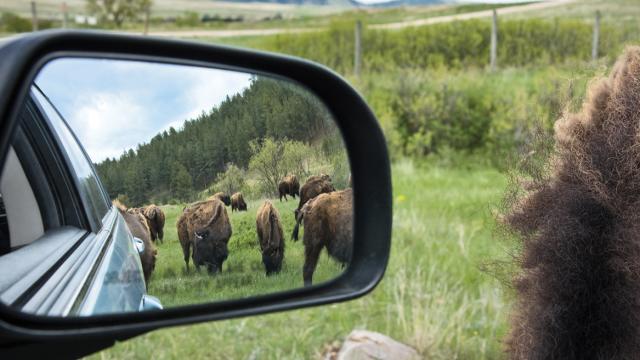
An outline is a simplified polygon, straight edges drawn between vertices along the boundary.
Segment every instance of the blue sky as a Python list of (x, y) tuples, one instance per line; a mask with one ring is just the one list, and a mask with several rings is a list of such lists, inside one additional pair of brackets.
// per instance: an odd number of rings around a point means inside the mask
[(100, 162), (108, 157), (118, 157), (125, 151), (149, 140), (158, 133), (172, 126), (178, 130), (184, 122), (218, 105), (227, 97), (240, 92), (249, 85), (251, 74), (223, 70), (176, 65), (118, 60), (96, 59), (63, 58), (49, 62), (37, 76), (36, 83), (50, 99), (69, 123), (94, 162)]

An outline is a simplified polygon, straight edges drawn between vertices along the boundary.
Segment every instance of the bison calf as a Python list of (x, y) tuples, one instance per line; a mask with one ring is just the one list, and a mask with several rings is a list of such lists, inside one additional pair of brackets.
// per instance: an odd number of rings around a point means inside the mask
[(268, 199), (259, 209), (257, 213), (256, 224), (256, 228), (262, 254), (262, 259), (267, 275), (280, 272), (284, 255), (284, 239), (283, 232), (278, 211)]
[(244, 200), (242, 193), (238, 192), (235, 192), (231, 197), (231, 206), (232, 212), (236, 210), (241, 211), (247, 211), (247, 205), (245, 201)]
[(184, 259), (187, 271), (189, 270), (189, 257), (191, 252), (193, 262), (197, 270), (201, 266), (206, 266), (207, 270), (211, 273), (221, 272), (223, 263), (226, 259), (228, 255), (227, 245), (232, 232), (227, 212), (221, 200), (213, 199), (194, 203), (185, 208), (177, 223), (177, 228), (179, 240), (183, 249)]
[(139, 254), (140, 258), (146, 285), (147, 287), (151, 276), (155, 268), (157, 250), (151, 240), (151, 234), (146, 219), (138, 208), (128, 209), (122, 204), (118, 200), (114, 200), (113, 203), (118, 209), (132, 235), (133, 236), (143, 241), (144, 247), (144, 251)]
[(295, 175), (291, 174), (284, 177), (278, 185), (279, 198), (281, 202), (283, 197), (288, 201), (287, 196), (288, 195), (292, 196), (295, 200), (296, 195), (299, 195), (300, 187), (299, 181)]
[(313, 276), (321, 250), (325, 247), (330, 256), (343, 264), (347, 264), (351, 259), (353, 244), (353, 221), (352, 198), (352, 188), (319, 195), (305, 204), (300, 211), (297, 217), (293, 232), (294, 241), (298, 240), (299, 225), (303, 220), (305, 229), (303, 239), (305, 250), (305, 260), (303, 270), (303, 278), (305, 286), (311, 285)]

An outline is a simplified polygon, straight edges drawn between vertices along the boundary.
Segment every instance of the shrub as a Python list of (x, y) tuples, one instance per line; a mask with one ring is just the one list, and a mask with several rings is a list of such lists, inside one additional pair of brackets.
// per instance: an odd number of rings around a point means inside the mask
[(32, 24), (30, 20), (23, 18), (18, 15), (14, 13), (8, 12), (3, 12), (0, 18), (0, 29), (7, 32), (17, 32), (15, 33), (24, 32), (28, 32), (32, 30)]
[(270, 195), (277, 194), (277, 186), (280, 180), (288, 174), (294, 174), (301, 179), (306, 177), (309, 173), (308, 166), (313, 156), (313, 150), (308, 146), (301, 142), (289, 140), (274, 140), (271, 138), (266, 138), (262, 141), (254, 141), (250, 143), (252, 155), (249, 164), (249, 171), (256, 174), (261, 187), (261, 193)]
[(219, 191), (225, 192), (225, 193), (230, 195), (234, 193), (242, 190), (245, 186), (245, 179), (246, 175), (244, 170), (231, 163), (228, 163), (225, 172), (219, 173), (213, 188), (218, 191), (209, 191), (212, 193)]

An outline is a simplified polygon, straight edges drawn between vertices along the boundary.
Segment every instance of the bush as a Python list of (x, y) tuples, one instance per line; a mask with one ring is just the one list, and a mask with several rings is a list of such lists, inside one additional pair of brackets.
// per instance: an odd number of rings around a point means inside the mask
[(266, 138), (262, 141), (254, 141), (250, 143), (252, 155), (249, 164), (249, 170), (257, 175), (261, 188), (261, 193), (267, 195), (273, 195), (277, 194), (277, 185), (283, 177), (289, 174), (295, 174), (299, 179), (306, 178), (309, 174), (308, 166), (313, 156), (313, 151), (310, 147), (301, 142), (289, 140), (274, 140), (271, 138)]
[(177, 26), (186, 27), (195, 27), (200, 25), (201, 21), (199, 16), (197, 12), (186, 12), (182, 15), (177, 17), (176, 20), (176, 24)]
[(224, 192), (227, 194), (231, 195), (237, 192), (242, 191), (245, 186), (245, 179), (246, 175), (244, 170), (231, 163), (228, 163), (225, 172), (218, 174), (218, 176), (212, 190), (208, 191), (212, 194), (218, 191)]
[(16, 14), (9, 12), (3, 12), (0, 18), (0, 28), (2, 31), (19, 33), (20, 32), (28, 32), (32, 30), (32, 24), (30, 20), (21, 17)]
[[(487, 67), (489, 60), (490, 34), (491, 24), (489, 20), (469, 20), (419, 27), (411, 27), (396, 31), (366, 29), (362, 35), (363, 70), (380, 72), (399, 68), (462, 69), (470, 67)], [(589, 60), (591, 55), (592, 26), (590, 22), (571, 19), (560, 19), (546, 20), (540, 19), (506, 20), (500, 19), (498, 31), (498, 62), (500, 66), (521, 66), (559, 64), (577, 60)], [(283, 34), (265, 39), (259, 46), (264, 49), (308, 58), (326, 65), (344, 74), (351, 73), (353, 69), (354, 34), (354, 21), (333, 22), (327, 31), (299, 34)], [(602, 23), (601, 28), (599, 53), (604, 57), (614, 57), (627, 42), (640, 40), (638, 25), (623, 25)]]
[(598, 68), (587, 67), (580, 71), (578, 66), (567, 69), (547, 67), (543, 70), (519, 69), (507, 69), (491, 73), (479, 70), (459, 72), (447, 70), (430, 71), (418, 70), (398, 70), (384, 74), (369, 74), (364, 76), (361, 89), (382, 124), (393, 158), (436, 156), (450, 157), (454, 152), (483, 155), (489, 163), (500, 166), (524, 150), (540, 131), (552, 132), (554, 123), (566, 106), (573, 107), (579, 105), (584, 95), (584, 84), (598, 72)]

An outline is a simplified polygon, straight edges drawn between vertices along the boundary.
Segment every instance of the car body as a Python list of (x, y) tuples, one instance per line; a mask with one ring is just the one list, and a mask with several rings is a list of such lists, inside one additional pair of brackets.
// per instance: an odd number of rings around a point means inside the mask
[(145, 245), (132, 236), (117, 208), (113, 206), (88, 156), (67, 123), (42, 91), (33, 85), (20, 113), (20, 124), (12, 143), (0, 180), (0, 191), (3, 203), (0, 236), (0, 269), (5, 275), (0, 280), (0, 300), (24, 312), (50, 316), (81, 316), (162, 308), (158, 300), (147, 295), (139, 254)]

